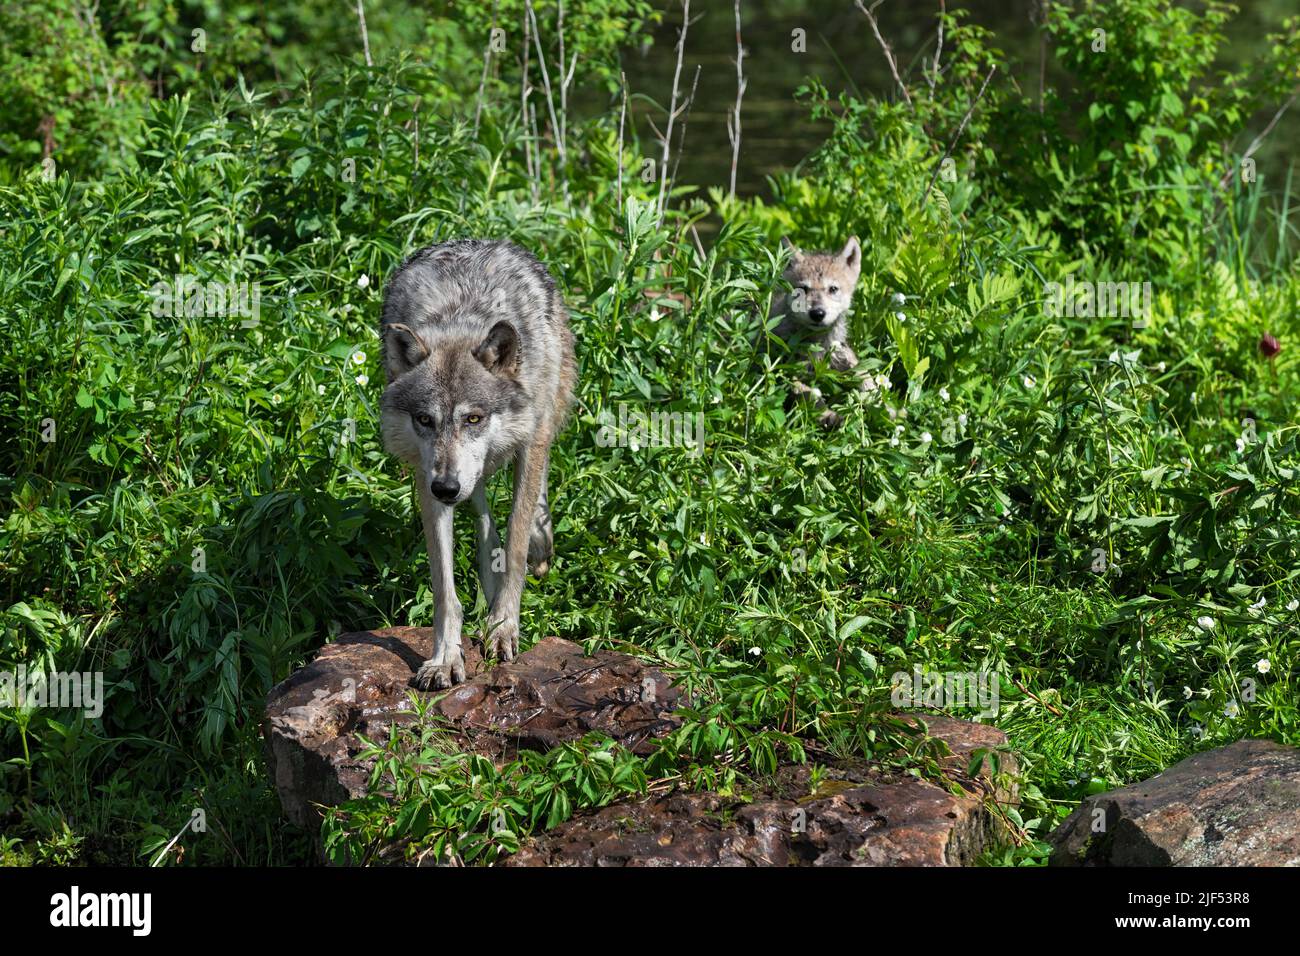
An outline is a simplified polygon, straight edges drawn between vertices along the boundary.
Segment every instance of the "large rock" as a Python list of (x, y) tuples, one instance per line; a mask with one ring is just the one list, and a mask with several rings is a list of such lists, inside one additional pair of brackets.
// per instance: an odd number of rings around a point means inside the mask
[(1196, 754), (1148, 780), (1089, 798), (1053, 833), (1051, 864), (1078, 866), (1300, 866), (1300, 749), (1264, 740), (1242, 740), (1227, 746)]
[[(525, 842), (519, 853), (502, 862), (507, 866), (970, 866), (983, 851), (1005, 843), (1006, 829), (992, 803), (1014, 801), (1014, 793), (1002, 789), (985, 766), (976, 780), (964, 775), (973, 751), (1006, 745), (1006, 736), (994, 728), (940, 716), (924, 715), (930, 735), (945, 741), (954, 754), (943, 763), (960, 787), (957, 795), (911, 775), (887, 773), (871, 766), (839, 767), (813, 789), (808, 767), (783, 766), (768, 792), (749, 802), (711, 792), (678, 792), (621, 803), (575, 818)], [(1014, 757), (1005, 753), (1000, 770), (1008, 775), (1017, 772)]]
[[(263, 724), (270, 772), (288, 819), (311, 830), (319, 826), (319, 805), (331, 806), (366, 793), (372, 762), (361, 759), (361, 735), (375, 742), (387, 739), (390, 727), (411, 724), (410, 681), (421, 662), (431, 654), (432, 630), (406, 627), (346, 634), (322, 648), (315, 660), (271, 691)], [(649, 738), (671, 729), (679, 694), (665, 675), (632, 657), (607, 650), (586, 657), (578, 645), (549, 636), (508, 664), (485, 670), (477, 647), (465, 642), (467, 679), (435, 703), (435, 711), (446, 719), (455, 746), (504, 760), (520, 748), (547, 749), (598, 730), (638, 752), (646, 752)]]
[[(932, 753), (953, 782), (952, 791), (907, 774), (888, 772), (870, 764), (837, 764), (814, 788), (809, 767), (787, 765), (747, 799), (710, 793), (668, 793), (627, 801), (571, 820), (531, 840), (508, 865), (965, 865), (1006, 836), (994, 803), (1016, 798), (985, 766), (973, 779), (966, 772), (975, 750), (1005, 749), (1006, 737), (995, 728), (937, 715), (919, 715), (951, 754)], [(629, 656), (605, 650), (586, 657), (579, 646), (553, 637), (543, 640), (510, 663), (487, 670), (476, 648), (466, 643), (467, 682), (437, 697), (432, 710), (445, 720), (450, 747), (505, 761), (522, 748), (545, 750), (597, 730), (641, 754), (650, 751), (653, 738), (676, 726), (680, 694), (662, 673)], [(313, 662), (271, 691), (264, 721), (270, 770), (287, 817), (313, 831), (319, 824), (320, 808), (365, 795), (372, 767), (360, 739), (386, 741), (392, 728), (413, 724), (411, 677), (431, 651), (431, 631), (423, 627), (346, 634), (322, 649)], [(1001, 771), (1015, 774), (1015, 757), (1003, 752)]]

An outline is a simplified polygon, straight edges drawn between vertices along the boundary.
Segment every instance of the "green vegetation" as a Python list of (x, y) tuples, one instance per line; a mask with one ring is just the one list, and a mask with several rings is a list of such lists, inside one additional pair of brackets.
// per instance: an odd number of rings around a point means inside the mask
[[(1198, 748), (1254, 735), (1300, 744), (1300, 426), (1296, 421), (1300, 288), (1291, 170), (1261, 167), (1249, 183), (1240, 173), (1248, 118), (1279, 106), (1300, 81), (1300, 22), (1272, 40), (1272, 55), (1226, 76), (1213, 67), (1228, 6), (1193, 13), (1153, 0), (1052, 5), (1046, 41), (1077, 83), (1039, 101), (1013, 84), (993, 38), (955, 13), (945, 19), (944, 73), (910, 75), (910, 97), (831, 97), (811, 78), (800, 95), (834, 131), (799, 170), (774, 178), (767, 201), (676, 183), (661, 223), (643, 161), (660, 153), (628, 132), (620, 158), (618, 51), (640, 41), (659, 14), (638, 0), (572, 0), (564, 31), (577, 80), (609, 93), (609, 110), (553, 129), (534, 46), (529, 58), (537, 131), (519, 115), (523, 2), (498, 4), (507, 39), (479, 89), (493, 12), (368, 15), (374, 68), (364, 66), (349, 5), (300, 1), (264, 17), (241, 5), (104, 3), (95, 18), (62, 0), (39, 22), (9, 4), (0, 9), (0, 30), (31, 67), (0, 69), (0, 427), (8, 437), (0, 453), (0, 668), (104, 672), (103, 715), (29, 707), (0, 708), (0, 861), (290, 864), (312, 860), (308, 839), (284, 825), (264, 769), (258, 720), (266, 693), (338, 632), (431, 620), (427, 567), (409, 480), (380, 447), (378, 310), (384, 277), (415, 247), (450, 237), (506, 236), (534, 250), (558, 278), (572, 312), (581, 369), (578, 404), (551, 466), (557, 559), (549, 577), (524, 592), (525, 644), (548, 633), (656, 660), (692, 694), (685, 724), (644, 761), (596, 738), (503, 766), (449, 752), (431, 725), (412, 739), (377, 741), (376, 794), (331, 816), (326, 846), (338, 859), (383, 860), (383, 847), (488, 862), (526, 833), (659, 780), (742, 792), (782, 761), (889, 756), (900, 742), (889, 699), (896, 672), (997, 672), (1002, 694), (997, 717), (1026, 767), (1019, 842), (998, 863), (1038, 862), (1044, 835), (1084, 794), (1151, 775)], [(877, 389), (820, 367), (814, 380), (847, 418), (835, 432), (818, 429), (815, 409), (786, 401), (795, 363), (755, 359), (786, 233), (806, 247), (836, 248), (856, 232), (865, 254), (850, 337)], [(705, 449), (606, 447), (597, 437), (619, 407), (703, 415)], [(157, 282), (257, 283), (259, 320), (154, 308)], [(1054, 307), (1047, 284), (1151, 283), (1145, 320)], [(203, 59), (180, 40), (204, 17), (223, 28)], [(539, 10), (539, 32), (557, 85), (556, 10)], [(467, 523), (457, 576), (468, 611), (476, 597)], [(210, 830), (158, 854), (201, 806)], [(1260, 354), (1265, 332), (1283, 343), (1278, 356)], [(925, 750), (891, 757), (924, 766)]]

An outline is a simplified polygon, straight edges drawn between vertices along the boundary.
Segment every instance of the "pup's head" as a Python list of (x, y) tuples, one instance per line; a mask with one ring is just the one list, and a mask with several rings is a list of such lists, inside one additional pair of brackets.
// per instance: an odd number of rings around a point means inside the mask
[(792, 252), (792, 258), (783, 275), (793, 288), (787, 299), (787, 312), (800, 323), (810, 328), (827, 328), (833, 325), (850, 306), (854, 289), (859, 277), (861, 265), (861, 250), (858, 238), (854, 235), (838, 253), (812, 253), (799, 250), (786, 237), (782, 237), (782, 244)]
[(480, 342), (466, 339), (440, 340), (435, 350), (409, 326), (391, 323), (384, 326), (386, 359), (396, 370), (382, 399), (384, 444), (388, 450), (414, 466), (436, 500), (452, 506), (468, 499), (490, 465), (494, 466), (508, 450), (516, 446), (527, 423), (522, 412), (527, 397), (519, 381), (520, 339), (513, 325), (500, 320)]

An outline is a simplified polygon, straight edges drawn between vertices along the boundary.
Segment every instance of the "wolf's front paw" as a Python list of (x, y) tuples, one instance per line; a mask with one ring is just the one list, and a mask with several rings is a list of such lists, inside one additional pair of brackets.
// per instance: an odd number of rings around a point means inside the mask
[(852, 349), (846, 345), (841, 344), (832, 351), (829, 361), (829, 365), (833, 370), (843, 372), (856, 368), (858, 364), (858, 358)]
[(465, 680), (465, 668), (462, 650), (458, 647), (439, 657), (432, 658), (424, 662), (416, 673), (413, 683), (418, 689), (426, 691), (446, 689)]
[(519, 630), (517, 622), (499, 621), (489, 624), (489, 635), (487, 641), (487, 645), (491, 652), (500, 660), (504, 662), (512, 661), (518, 652)]
[(843, 422), (843, 417), (833, 410), (828, 409), (819, 416), (818, 423), (823, 429), (830, 430), (840, 427)]

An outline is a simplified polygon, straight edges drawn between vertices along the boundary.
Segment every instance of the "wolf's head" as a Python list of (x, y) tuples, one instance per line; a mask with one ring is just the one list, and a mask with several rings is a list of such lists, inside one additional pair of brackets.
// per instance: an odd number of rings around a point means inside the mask
[(787, 298), (787, 313), (808, 328), (830, 328), (850, 306), (854, 289), (859, 277), (861, 265), (861, 252), (859, 239), (855, 236), (850, 238), (842, 250), (835, 253), (812, 253), (799, 250), (786, 237), (782, 237), (782, 244), (792, 252), (792, 258), (784, 273), (785, 278), (793, 289)]
[(426, 482), (436, 500), (453, 506), (468, 499), (486, 472), (493, 470), (509, 450), (516, 447), (531, 424), (524, 412), (527, 396), (519, 381), (520, 337), (512, 324), (502, 320), (496, 323), (482, 340), (440, 337), (431, 344), (406, 325), (391, 323), (384, 326), (386, 360), (390, 365), (390, 382), (382, 398), (384, 447), (418, 469), (419, 480)]

